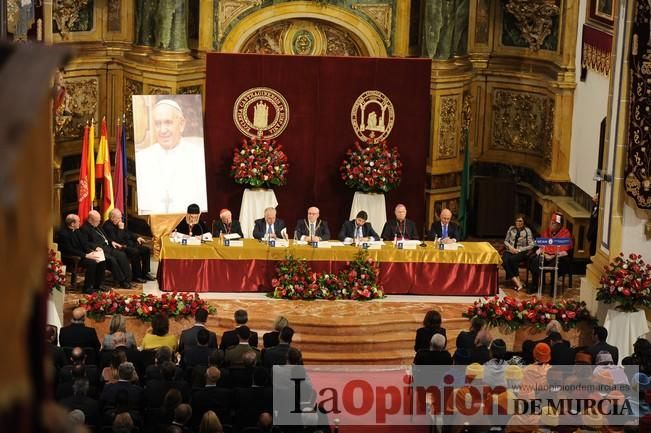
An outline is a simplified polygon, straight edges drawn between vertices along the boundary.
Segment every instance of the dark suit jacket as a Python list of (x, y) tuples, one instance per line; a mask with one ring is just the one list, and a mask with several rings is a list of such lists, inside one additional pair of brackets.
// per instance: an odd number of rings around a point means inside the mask
[[(200, 236), (206, 233), (211, 233), (205, 222), (201, 220), (197, 224), (193, 225), (191, 236)], [(178, 224), (174, 230), (180, 233), (190, 235), (189, 230), (189, 225), (184, 217)]]
[(592, 355), (593, 363), (596, 363), (596, 359), (597, 355), (600, 351), (607, 351), (611, 354), (613, 359), (613, 362), (616, 366), (618, 363), (618, 348), (609, 344), (605, 342), (599, 342), (588, 348), (588, 352)]
[(103, 407), (110, 406), (110, 407), (114, 406), (116, 397), (119, 391), (125, 389), (128, 393), (129, 410), (130, 409), (141, 411), (143, 400), (143, 390), (140, 386), (134, 385), (125, 381), (119, 381), (116, 383), (105, 385), (100, 398)]
[[(100, 373), (96, 365), (85, 365), (85, 375), (89, 382), (89, 386), (99, 386), (99, 381)], [(72, 373), (74, 366), (72, 365), (64, 365), (59, 372), (59, 381), (62, 383), (70, 382), (71, 384), (74, 380)]]
[(264, 366), (268, 369), (271, 370), (274, 365), (285, 365), (287, 362), (287, 355), (291, 345), (285, 343), (281, 343), (271, 348), (264, 349), (262, 353), (262, 358)]
[(256, 355), (256, 364), (259, 364), (261, 357), (260, 351), (251, 347), (250, 345), (246, 344), (239, 344), (232, 347), (225, 351), (225, 361), (226, 365), (232, 368), (243, 367), (242, 359), (244, 354), (249, 351), (253, 351)]
[[(219, 349), (224, 350), (228, 349), (230, 347), (235, 346), (239, 344), (239, 338), (236, 333), (236, 329), (224, 332), (219, 348)], [(257, 348), (258, 344), (258, 335), (256, 331), (251, 331), (249, 341), (249, 345), (254, 348)]]
[(443, 335), (447, 340), (446, 332), (445, 328), (430, 328), (422, 327), (417, 330), (414, 347), (414, 351), (417, 352), (420, 350), (429, 350), (430, 346), (430, 342), (433, 335), (437, 333)]
[(184, 368), (190, 368), (199, 365), (207, 366), (210, 356), (215, 349), (207, 346), (199, 346), (195, 345), (195, 346), (186, 347), (182, 357), (181, 363)]
[(478, 363), (483, 365), (486, 362), (491, 359), (490, 353), (488, 347), (484, 346), (479, 346), (474, 348), (471, 352), (471, 363)]
[(87, 327), (83, 324), (72, 323), (70, 325), (62, 327), (59, 334), (59, 342), (62, 347), (91, 347), (99, 351), (100, 343), (95, 329), (91, 327)]
[(125, 229), (119, 229), (119, 227), (111, 222), (109, 219), (102, 224), (102, 228), (109, 239), (110, 240), (126, 246), (133, 245), (136, 240), (139, 237)]
[(271, 387), (251, 387), (249, 388), (239, 388), (235, 389), (235, 411), (236, 415), (234, 423), (239, 431), (245, 427), (256, 425), (260, 413), (266, 411), (273, 413), (273, 391)]
[(270, 331), (272, 332), (265, 333), (263, 336), (263, 348), (267, 348), (275, 346), (279, 344), (279, 331)]
[[(460, 242), (461, 236), (460, 230), (458, 225), (452, 222), (448, 223), (448, 238), (452, 239), (453, 238)], [(430, 228), (429, 239), (434, 241), (435, 235), (440, 238), (442, 237), (442, 226), (440, 221), (432, 223)]]
[(212, 233), (214, 237), (219, 237), (221, 233), (227, 234), (232, 233), (232, 234), (236, 233), (240, 235), (240, 237), (244, 237), (241, 226), (240, 222), (236, 220), (232, 220), (230, 227), (230, 229), (220, 220), (216, 220), (213, 222)]
[(477, 336), (477, 332), (467, 331), (462, 331), (458, 334), (455, 345), (457, 349), (462, 348), (472, 350), (475, 346), (475, 340)]
[(178, 390), (181, 394), (184, 403), (189, 402), (191, 391), (189, 384), (183, 380), (177, 380), (167, 381), (163, 379), (149, 380), (146, 383), (144, 391), (144, 399), (143, 401), (146, 405), (146, 407), (159, 407), (163, 402), (165, 396), (168, 391), (173, 388)]
[[(261, 239), (265, 236), (267, 227), (266, 220), (263, 218), (255, 220), (253, 232), (253, 237), (256, 239)], [(284, 222), (282, 219), (276, 218), (273, 228), (275, 233), (278, 238), (282, 237), (281, 231), (286, 227)]]
[[(319, 237), (323, 240), (329, 240), (331, 236), (330, 233), (327, 222), (321, 219), (318, 219), (315, 224), (315, 231), (314, 235)], [(309, 236), (309, 222), (305, 219), (301, 219), (297, 221), (295, 228), (296, 238), (299, 239), (303, 236)]]
[[(355, 238), (355, 233), (357, 228), (355, 220), (351, 220), (344, 222), (338, 235), (338, 239), (343, 242), (345, 238)], [(376, 240), (380, 240), (380, 237), (375, 231), (372, 227), (371, 223), (365, 222), (362, 227), (363, 237), (372, 237)]]
[(130, 348), (123, 346), (119, 346), (112, 350), (108, 350), (104, 349), (100, 352), (99, 361), (99, 366), (100, 370), (110, 364), (111, 357), (114, 351), (120, 350), (125, 353), (128, 362), (131, 362), (134, 366), (139, 377), (143, 379), (145, 372), (145, 368), (140, 351), (136, 349)]
[(391, 219), (386, 222), (383, 228), (381, 236), (383, 240), (392, 241), (396, 236), (399, 238), (403, 237), (406, 239), (416, 240), (419, 239), (417, 230), (414, 222), (408, 219), (405, 219), (404, 230), (401, 231), (397, 220), (395, 219)]
[[(178, 351), (182, 353), (185, 348), (192, 346), (197, 346), (197, 342), (196, 338), (198, 333), (200, 329), (208, 329), (203, 326), (195, 324), (190, 328), (183, 330), (181, 334), (179, 342)], [(213, 348), (217, 348), (217, 338), (215, 332), (209, 331), (210, 335), (209, 340), (208, 347)]]
[(88, 241), (86, 233), (79, 230), (74, 231), (66, 227), (61, 229), (57, 233), (56, 240), (59, 249), (63, 255), (76, 256), (84, 258), (85, 254), (93, 250), (88, 248)]
[(551, 345), (551, 359), (550, 364), (555, 365), (573, 365), (575, 356), (575, 350), (571, 348), (569, 342), (564, 340), (564, 341)]
[(452, 358), (449, 352), (444, 350), (443, 351), (419, 350), (416, 354), (413, 363), (416, 365), (452, 365)]
[(85, 413), (85, 423), (88, 425), (99, 426), (100, 418), (99, 404), (97, 400), (86, 396), (75, 396), (73, 395), (60, 401), (60, 404), (67, 408), (70, 411), (78, 409)]
[(217, 415), (220, 421), (224, 424), (231, 424), (231, 417), (230, 413), (233, 405), (233, 391), (222, 387), (212, 386), (208, 386), (203, 388), (195, 389), (192, 395), (191, 403), (192, 411), (192, 418), (191, 425), (196, 428), (199, 424), (202, 418), (204, 413), (210, 410), (214, 411)]

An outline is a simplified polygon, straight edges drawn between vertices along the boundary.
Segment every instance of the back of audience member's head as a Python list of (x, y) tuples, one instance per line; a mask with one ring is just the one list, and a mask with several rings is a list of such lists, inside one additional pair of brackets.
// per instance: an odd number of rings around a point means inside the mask
[(45, 341), (53, 345), (58, 345), (57, 331), (57, 327), (53, 325), (46, 325), (45, 330)]
[(83, 324), (85, 319), (86, 311), (84, 307), (78, 307), (73, 310), (72, 314), (71, 323), (81, 323)]
[(86, 377), (82, 377), (74, 380), (72, 388), (73, 388), (73, 395), (78, 396), (86, 396), (88, 395), (89, 387), (89, 381)]
[(132, 418), (129, 412), (123, 412), (116, 415), (113, 421), (112, 429), (113, 427), (113, 433), (128, 433), (132, 431), (134, 427), (134, 423)]
[(210, 410), (205, 412), (203, 416), (199, 425), (199, 433), (224, 433), (223, 427), (216, 413)]
[(491, 342), (490, 349), (490, 354), (492, 358), (497, 359), (503, 359), (506, 357), (507, 349), (505, 341), (501, 339), (496, 339)]
[(562, 337), (560, 333), (556, 331), (553, 331), (548, 333), (548, 336), (551, 343), (555, 343), (560, 342), (562, 341)]
[(127, 346), (127, 336), (124, 332), (120, 331), (116, 331), (113, 335), (112, 333), (113, 346), (114, 348), (125, 347)]
[(606, 328), (602, 326), (598, 326), (594, 328), (593, 333), (596, 339), (600, 342), (604, 342), (607, 340), (608, 332)]
[(294, 347), (290, 347), (288, 352), (287, 355), (287, 364), (292, 365), (303, 365), (303, 361), (302, 354), (300, 350)]
[(532, 340), (525, 340), (522, 344), (522, 356), (524, 361), (528, 364), (534, 363), (533, 362), (534, 358), (533, 357), (533, 353), (536, 342)]
[(197, 333), (196, 339), (199, 346), (207, 346), (209, 342), (210, 338), (210, 334), (208, 330), (201, 328)]
[(215, 350), (211, 352), (208, 362), (210, 366), (220, 367), (224, 365), (225, 360), (225, 356), (223, 351), (218, 349), (215, 349)]
[(492, 340), (492, 336), (490, 332), (486, 329), (481, 329), (478, 333), (475, 339), (475, 346), (482, 346), (489, 347), (490, 344)]
[(279, 339), (283, 342), (288, 344), (292, 342), (294, 331), (291, 327), (287, 326), (280, 331), (279, 335)]
[(120, 314), (114, 314), (111, 320), (109, 327), (109, 334), (113, 334), (117, 332), (126, 332), (126, 321), (125, 317)]
[(592, 365), (592, 356), (589, 352), (585, 351), (577, 351), (575, 355), (575, 359), (574, 361), (575, 365)]
[(243, 325), (239, 327), (238, 327), (236, 331), (236, 333), (239, 338), (240, 342), (248, 341), (250, 337), (250, 330), (247, 326)]
[(86, 359), (86, 355), (81, 347), (74, 347), (72, 350), (70, 358), (73, 365), (84, 364)]
[(431, 337), (430, 342), (430, 350), (439, 351), (443, 350), (445, 348), (446, 342), (446, 337), (439, 333), (436, 333)]
[(259, 414), (258, 425), (264, 429), (268, 429), (272, 426), (273, 422), (273, 418), (271, 414), (268, 412), (263, 412)]
[(152, 319), (151, 328), (152, 326), (152, 333), (157, 336), (164, 336), (168, 334), (169, 330), (169, 320), (166, 314), (156, 314)]
[(173, 360), (172, 359), (172, 355), (173, 355), (171, 348), (167, 346), (161, 346), (156, 352), (155, 357), (155, 361), (157, 365), (161, 366), (164, 362)]
[(206, 323), (208, 318), (208, 312), (205, 308), (201, 308), (196, 311), (195, 316), (195, 322), (202, 323)]
[(479, 332), (483, 327), (485, 323), (485, 321), (478, 317), (476, 317), (472, 319), (470, 328), (472, 331)]
[(174, 421), (179, 424), (186, 425), (190, 420), (192, 416), (192, 410), (190, 405), (182, 403), (175, 408), (174, 413)]
[(205, 379), (206, 385), (214, 385), (218, 383), (221, 377), (221, 373), (219, 369), (217, 367), (211, 366), (206, 369), (205, 375)]
[(164, 413), (168, 414), (172, 413), (178, 405), (182, 403), (183, 400), (181, 392), (175, 388), (170, 388), (165, 395), (161, 408)]
[(253, 376), (253, 385), (261, 387), (267, 386), (268, 384), (269, 378), (269, 374), (266, 368), (262, 367), (258, 367), (254, 369)]
[(546, 332), (548, 335), (553, 332), (561, 333), (562, 331), (562, 326), (558, 320), (551, 320), (546, 326)]
[(135, 371), (134, 365), (130, 362), (124, 362), (118, 367), (118, 371), (119, 379), (125, 381), (129, 381), (133, 380), (133, 378)]
[(440, 312), (436, 310), (431, 310), (426, 313), (423, 322), (423, 327), (428, 328), (432, 328), (436, 329), (441, 327), (442, 320)]
[(86, 378), (86, 368), (84, 364), (77, 364), (72, 367), (71, 373), (73, 380), (73, 381), (82, 378)]
[(71, 410), (68, 414), (68, 421), (71, 426), (84, 425), (85, 423), (85, 414), (82, 410), (78, 409), (73, 409), (75, 410)]
[(176, 373), (176, 366), (173, 362), (169, 361), (165, 361), (161, 366), (161, 373), (163, 377), (163, 379), (167, 381), (171, 381), (174, 380)]
[(273, 325), (274, 329), (274, 330), (279, 331), (283, 329), (285, 327), (289, 325), (288, 319), (286, 317), (282, 316), (278, 316), (275, 320)]
[(110, 367), (116, 370), (118, 370), (120, 365), (124, 362), (126, 362), (127, 358), (125, 352), (121, 350), (114, 350), (111, 354), (110, 363)]
[(252, 368), (255, 366), (257, 359), (256, 352), (252, 351), (246, 351), (242, 356), (242, 363), (245, 368)]
[(458, 348), (455, 352), (454, 356), (453, 357), (453, 361), (454, 365), (469, 365), (471, 361), (471, 353), (469, 349), (465, 348)]
[(245, 325), (248, 321), (248, 314), (246, 310), (241, 309), (234, 312), (234, 318), (236, 325)]

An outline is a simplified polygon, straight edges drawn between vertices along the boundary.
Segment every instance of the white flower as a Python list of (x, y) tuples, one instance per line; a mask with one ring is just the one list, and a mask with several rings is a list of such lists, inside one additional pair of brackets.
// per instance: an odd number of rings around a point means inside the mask
[(621, 267), (624, 269), (628, 269), (628, 264), (625, 264)]
[(130, 298), (126, 298), (124, 302), (126, 303), (124, 304), (128, 304), (132, 301), (131, 300)]
[(257, 173), (257, 169), (255, 168), (253, 168), (252, 171), (252, 173)]
[(245, 150), (243, 148), (240, 152), (240, 154), (244, 155), (245, 154)]
[(240, 162), (240, 167), (244, 167), (245, 165), (246, 164), (242, 162), (241, 164)]
[(545, 318), (550, 319), (551, 317), (549, 313), (546, 313), (545, 316)]
[(372, 161), (368, 164), (372, 167), (374, 166), (374, 162)]
[(622, 288), (621, 286), (616, 289), (620, 292), (624, 291), (623, 290), (623, 286)]
[(348, 176), (350, 177), (348, 178), (353, 179), (353, 175), (352, 174)]
[(268, 180), (268, 176), (267, 175), (263, 175), (265, 176), (263, 177), (265, 181)]
[(130, 311), (128, 307), (125, 307), (125, 312), (129, 312)]

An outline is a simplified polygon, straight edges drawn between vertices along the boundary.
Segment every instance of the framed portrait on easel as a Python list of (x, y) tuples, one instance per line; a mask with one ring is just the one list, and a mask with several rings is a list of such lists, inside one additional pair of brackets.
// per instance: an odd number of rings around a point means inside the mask
[(615, 9), (617, 5), (617, 0), (588, 0), (587, 4), (588, 8), (586, 18), (586, 24), (590, 26), (607, 32), (612, 35), (614, 30), (614, 25)]

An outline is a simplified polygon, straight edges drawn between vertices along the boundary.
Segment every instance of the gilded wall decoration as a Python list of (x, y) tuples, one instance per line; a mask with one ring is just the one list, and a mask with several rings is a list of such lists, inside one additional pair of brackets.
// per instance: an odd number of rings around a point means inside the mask
[(108, 22), (107, 24), (109, 32), (121, 32), (121, 0), (108, 0)]
[(476, 9), (475, 30), (475, 42), (482, 44), (487, 44), (489, 40), (489, 27), (490, 5), (490, 0), (478, 0)]
[(200, 85), (192, 85), (194, 86), (190, 86), (180, 87), (178, 90), (178, 94), (197, 94), (201, 95), (202, 93), (202, 86)]
[(225, 35), (225, 31), (238, 16), (248, 10), (258, 6), (262, 3), (262, 0), (223, 0), (218, 2), (217, 13), (217, 41), (220, 45)]
[(94, 18), (94, 0), (55, 0), (53, 6), (53, 27), (65, 40), (70, 32), (92, 31)]
[(392, 45), (390, 40), (392, 28), (392, 9), (391, 5), (384, 3), (377, 3), (367, 4), (360, 3), (351, 5), (353, 9), (358, 10), (368, 16), (381, 32), (385, 43), (388, 46)]
[(168, 95), (172, 93), (171, 88), (163, 86), (157, 86), (149, 85), (148, 88), (148, 93), (146, 94), (153, 95)]
[(554, 99), (545, 95), (506, 89), (496, 89), (493, 94), (493, 102), (492, 135), (489, 146), (493, 149), (529, 154), (543, 159), (547, 167), (551, 164), (551, 154), (554, 116)]
[(438, 159), (448, 159), (457, 157), (458, 151), (458, 130), (459, 106), (457, 94), (449, 96), (442, 96), (440, 99), (439, 128)]
[(133, 106), (132, 95), (143, 95), (143, 83), (141, 82), (126, 78), (125, 83), (123, 94), (124, 94), (124, 105), (125, 120), (127, 135), (128, 139), (133, 139)]
[(83, 129), (87, 121), (93, 118), (98, 119), (99, 81), (97, 77), (80, 77), (78, 78), (65, 78), (65, 85), (67, 94), (63, 109), (70, 118), (68, 121), (59, 128), (56, 128), (56, 139), (70, 139), (83, 137)]
[(362, 51), (353, 38), (347, 31), (325, 21), (296, 19), (277, 22), (259, 29), (244, 43), (240, 52), (247, 53), (270, 54), (318, 55), (361, 56)]
[[(508, 0), (504, 7), (502, 41), (504, 45), (528, 47), (535, 51), (542, 49), (556, 50), (558, 39), (558, 33), (560, 9), (558, 5), (558, 0)], [(549, 41), (545, 43), (549, 36)]]

